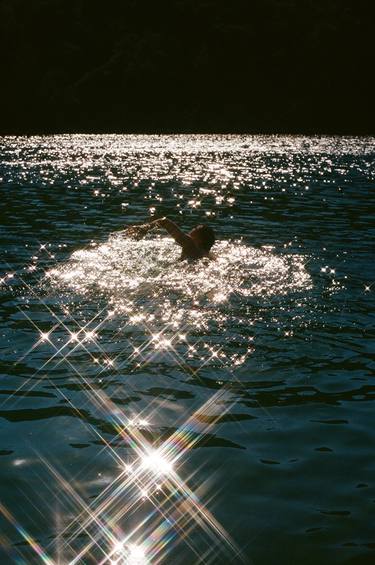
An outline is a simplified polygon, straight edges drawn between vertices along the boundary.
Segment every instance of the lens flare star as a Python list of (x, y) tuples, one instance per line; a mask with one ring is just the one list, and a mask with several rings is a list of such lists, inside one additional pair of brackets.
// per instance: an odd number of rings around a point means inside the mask
[[(246, 296), (250, 291), (233, 269), (229, 273), (225, 256), (204, 271), (192, 270), (187, 286), (180, 272), (176, 289), (166, 278), (153, 285), (152, 300), (144, 302), (145, 285), (152, 272), (118, 275), (129, 292), (118, 295), (116, 283), (107, 277), (108, 259), (116, 249), (107, 244), (79, 252), (63, 266), (50, 265), (39, 273), (37, 255), (32, 262), (35, 270), (5, 275), (1, 285), (20, 284), (28, 298), (18, 306), (20, 315), (35, 337), (32, 347), (21, 355), (15, 365), (19, 365), (33, 352), (38, 352), (40, 362), (5, 402), (16, 404), (24, 393), (30, 394), (40, 381), (59, 398), (65, 414), (78, 417), (90, 445), (100, 446), (97, 457), (105, 458), (106, 466), (94, 476), (90, 457), (84, 468), (72, 475), (65, 461), (54, 464), (42, 451), (34, 453), (49, 478), (47, 482), (56, 507), (64, 510), (56, 511), (57, 537), (43, 544), (30, 536), (4, 506), (0, 507), (1, 514), (20, 534), (34, 555), (48, 565), (63, 563), (71, 565), (140, 565), (173, 562), (175, 553), (182, 545), (195, 561), (213, 565), (217, 562), (245, 563), (246, 559), (229, 534), (207, 507), (221, 494), (212, 486), (210, 473), (202, 484), (196, 485), (196, 474), (204, 475), (204, 460), (191, 469), (190, 460), (193, 450), (212, 437), (213, 428), (229, 415), (241, 383), (236, 380), (235, 369), (241, 366), (253, 350), (254, 332), (252, 319), (236, 320), (246, 328), (241, 336), (235, 336), (236, 348), (231, 352), (225, 345), (225, 340), (205, 339), (210, 324), (218, 334), (230, 315), (230, 300)], [(161, 363), (169, 365), (198, 384), (203, 381), (207, 367), (216, 368), (221, 374), (214, 382), (214, 390), (201, 407), (174, 406), (179, 422), (174, 426), (162, 425), (162, 417), (173, 405), (166, 386), (148, 402), (146, 394), (138, 411), (130, 402), (139, 395), (136, 377), (154, 370)], [(259, 259), (264, 270), (279, 269), (279, 279), (287, 272), (288, 265), (268, 250)], [(42, 286), (34, 284), (27, 278), (41, 275), (49, 293), (54, 287), (61, 301), (52, 303)], [(293, 273), (295, 286), (310, 284), (302, 264)], [(95, 281), (99, 287), (100, 305), (90, 299), (89, 287)], [(230, 253), (239, 260), (244, 263), (244, 249), (235, 246)], [(47, 253), (50, 263), (54, 257), (46, 244), (41, 244), (38, 253)], [(69, 381), (61, 386), (59, 374), (69, 371)], [(41, 313), (37, 320), (29, 306), (37, 306)], [(82, 296), (76, 305), (70, 294)], [(88, 295), (88, 307), (82, 310), (81, 305)], [(277, 292), (273, 282), (266, 292)]]

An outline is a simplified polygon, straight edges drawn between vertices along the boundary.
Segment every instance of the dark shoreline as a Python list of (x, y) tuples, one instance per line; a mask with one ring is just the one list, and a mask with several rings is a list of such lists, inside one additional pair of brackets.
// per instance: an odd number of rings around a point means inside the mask
[(10, 131), (0, 132), (0, 137), (27, 137), (71, 135), (137, 135), (162, 136), (166, 135), (174, 136), (185, 135), (208, 136), (254, 136), (277, 137), (310, 137), (314, 138), (331, 137), (347, 137), (351, 138), (366, 137), (375, 137), (375, 131), (332, 131), (329, 130), (317, 132), (311, 131), (260, 131), (256, 130), (252, 131), (248, 130), (244, 131), (227, 130), (211, 130), (207, 131), (203, 130), (175, 130), (155, 131), (138, 129), (140, 130), (105, 131), (107, 130), (58, 130), (52, 131), (48, 130)]
[(167, 0), (151, 3), (141, 0), (110, 0), (107, 6), (93, 0), (3, 0), (0, 4), (0, 35), (2, 39), (2, 87), (0, 91), (0, 134), (117, 133), (213, 133), (357, 135), (375, 134), (375, 118), (372, 83), (373, 51), (373, 7), (370, 1), (335, 0)]

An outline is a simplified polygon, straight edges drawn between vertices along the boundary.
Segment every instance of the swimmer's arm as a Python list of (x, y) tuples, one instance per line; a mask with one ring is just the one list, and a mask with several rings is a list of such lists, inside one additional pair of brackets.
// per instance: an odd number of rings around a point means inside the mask
[(173, 238), (180, 246), (184, 247), (193, 244), (193, 241), (190, 236), (186, 234), (172, 221), (165, 217), (152, 222), (154, 224), (164, 228)]
[(132, 238), (137, 240), (142, 238), (151, 230), (156, 227), (161, 227), (165, 229), (173, 238), (176, 242), (185, 249), (189, 249), (195, 245), (191, 237), (183, 232), (176, 224), (164, 216), (163, 218), (149, 222), (145, 224), (135, 225), (130, 226), (124, 230), (126, 235)]

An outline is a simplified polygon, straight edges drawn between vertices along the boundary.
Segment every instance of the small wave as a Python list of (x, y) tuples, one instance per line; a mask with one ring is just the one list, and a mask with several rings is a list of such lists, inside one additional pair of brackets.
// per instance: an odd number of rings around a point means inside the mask
[[(162, 351), (175, 346), (177, 337), (181, 344), (187, 335), (204, 336), (199, 345), (186, 345), (184, 358), (197, 356), (207, 357), (207, 347), (212, 359), (237, 365), (242, 364), (253, 348), (252, 317), (247, 310), (247, 305), (254, 301), (259, 302), (306, 291), (312, 286), (311, 278), (306, 270), (303, 257), (291, 254), (278, 254), (273, 247), (253, 248), (240, 240), (218, 242), (215, 246), (215, 258), (202, 260), (192, 263), (179, 260), (179, 250), (170, 238), (151, 238), (136, 242), (118, 234), (112, 236), (104, 243), (74, 252), (68, 261), (49, 271), (47, 276), (52, 287), (72, 293), (79, 300), (95, 301), (105, 299), (112, 313), (127, 317), (129, 323), (138, 326), (139, 330), (150, 335), (153, 348)], [(229, 352), (230, 341), (236, 342), (236, 352)]]
[(100, 292), (116, 302), (126, 301), (129, 297), (143, 296), (151, 299), (163, 297), (170, 300), (172, 291), (173, 298), (199, 301), (208, 297), (215, 303), (222, 303), (232, 294), (243, 296), (274, 296), (311, 288), (311, 279), (304, 266), (304, 258), (298, 255), (277, 255), (272, 247), (253, 248), (246, 245), (239, 240), (234, 242), (220, 241), (215, 247), (215, 259), (205, 259), (192, 263), (178, 261), (178, 249), (170, 238), (161, 238), (133, 241), (121, 236), (111, 236), (106, 243), (74, 252), (69, 260), (60, 266), (49, 271), (47, 275), (53, 283), (62, 284), (81, 294)]

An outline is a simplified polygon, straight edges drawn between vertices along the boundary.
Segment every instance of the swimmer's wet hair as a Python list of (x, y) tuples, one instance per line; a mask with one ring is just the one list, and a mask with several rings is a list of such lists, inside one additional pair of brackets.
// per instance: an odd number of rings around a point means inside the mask
[(215, 234), (212, 228), (206, 225), (200, 224), (193, 229), (190, 233), (198, 235), (199, 239), (206, 250), (209, 251), (215, 242)]

